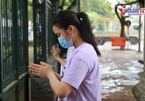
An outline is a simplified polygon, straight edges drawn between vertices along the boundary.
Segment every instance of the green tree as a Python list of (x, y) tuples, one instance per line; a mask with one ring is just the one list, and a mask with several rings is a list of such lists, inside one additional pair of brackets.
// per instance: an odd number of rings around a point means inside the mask
[(58, 6), (59, 10), (69, 10), (73, 8), (75, 5), (76, 7), (77, 0), (58, 0)]
[(96, 12), (98, 15), (108, 17), (113, 17), (113, 12), (111, 11), (113, 11), (111, 6), (109, 2), (106, 0), (88, 0), (90, 1), (86, 0), (82, 0), (84, 1), (81, 1), (81, 11), (90, 12)]
[(104, 18), (114, 18), (115, 14), (113, 11), (113, 9), (110, 4), (107, 0), (88, 0), (90, 1), (86, 0), (82, 0), (84, 1), (81, 1), (81, 11), (86, 12), (88, 14), (92, 24), (92, 27), (96, 29), (97, 28), (100, 26), (101, 27), (103, 23), (99, 23), (98, 24), (97, 19)]

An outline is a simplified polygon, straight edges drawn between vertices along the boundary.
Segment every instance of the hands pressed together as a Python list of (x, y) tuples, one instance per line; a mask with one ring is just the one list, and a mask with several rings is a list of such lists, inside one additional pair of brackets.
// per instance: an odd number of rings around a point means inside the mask
[(35, 64), (33, 63), (28, 66), (29, 68), (29, 72), (34, 75), (45, 78), (48, 78), (51, 71), (52, 73), (53, 71), (52, 67), (48, 64), (44, 62), (40, 62), (40, 64)]
[[(44, 62), (41, 61), (40, 64), (35, 64), (33, 63), (28, 66), (29, 69), (28, 69), (31, 74), (41, 77), (45, 78), (49, 78), (49, 76), (50, 72), (54, 72), (53, 71), (52, 67), (48, 64)], [(60, 53), (61, 53), (59, 48), (58, 48), (54, 45), (53, 44), (51, 52), (55, 59), (59, 59), (60, 57)]]

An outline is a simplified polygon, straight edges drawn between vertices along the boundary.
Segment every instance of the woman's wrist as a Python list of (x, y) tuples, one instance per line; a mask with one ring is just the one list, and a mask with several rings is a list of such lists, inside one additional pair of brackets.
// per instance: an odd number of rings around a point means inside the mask
[(60, 57), (56, 57), (57, 62), (58, 61), (62, 60), (62, 58)]
[(48, 80), (50, 78), (53, 73), (54, 75), (54, 71), (52, 70), (51, 72), (50, 70), (48, 74), (47, 75)]

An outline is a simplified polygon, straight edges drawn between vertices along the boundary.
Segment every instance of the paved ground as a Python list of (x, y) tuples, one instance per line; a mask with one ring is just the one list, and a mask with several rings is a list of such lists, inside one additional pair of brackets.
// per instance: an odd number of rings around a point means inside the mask
[[(105, 43), (105, 45), (101, 46), (99, 46), (99, 48), (102, 53), (102, 57), (99, 58), (101, 71), (101, 81), (102, 93), (103, 101), (136, 101), (133, 95), (132, 94), (132, 88), (135, 84), (139, 82), (139, 80), (138, 73), (142, 71), (143, 71), (143, 65), (138, 62), (139, 59), (143, 59), (143, 54), (144, 53), (136, 51), (138, 50), (138, 46), (136, 45), (130, 45), (125, 47), (125, 49), (120, 49), (120, 47), (113, 47), (112, 48), (111, 43), (107, 42), (109, 43)], [(143, 50), (142, 46), (141, 49), (142, 50)]]

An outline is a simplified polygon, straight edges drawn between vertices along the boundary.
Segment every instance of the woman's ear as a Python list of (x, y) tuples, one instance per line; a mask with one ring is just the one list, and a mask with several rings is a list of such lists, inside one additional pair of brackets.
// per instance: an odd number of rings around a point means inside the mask
[(72, 33), (71, 34), (75, 32), (75, 26), (71, 25), (70, 24), (68, 31), (68, 33)]

